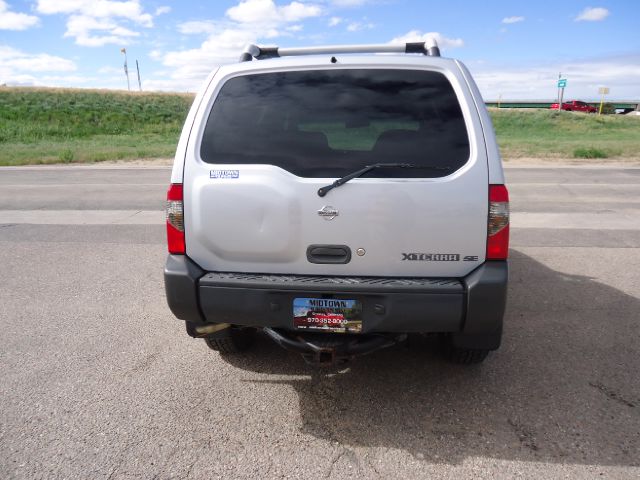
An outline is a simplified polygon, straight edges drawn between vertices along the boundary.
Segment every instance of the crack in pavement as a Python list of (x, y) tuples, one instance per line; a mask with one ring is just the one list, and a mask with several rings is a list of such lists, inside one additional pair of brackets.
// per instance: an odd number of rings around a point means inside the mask
[(611, 399), (623, 405), (633, 408), (635, 407), (635, 404), (621, 396), (618, 392), (598, 382), (589, 382), (589, 385), (595, 388), (601, 392), (606, 396)]

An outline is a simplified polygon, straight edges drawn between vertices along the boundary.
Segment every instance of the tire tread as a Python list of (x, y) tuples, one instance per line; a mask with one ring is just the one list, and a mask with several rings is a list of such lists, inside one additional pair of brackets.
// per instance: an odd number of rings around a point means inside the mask
[(247, 351), (253, 344), (255, 337), (255, 331), (247, 329), (238, 330), (232, 329), (231, 331), (221, 335), (213, 335), (204, 338), (206, 344), (209, 348), (222, 354), (237, 354)]
[(478, 364), (484, 361), (487, 357), (490, 351), (483, 349), (467, 349), (451, 347), (448, 349), (447, 356), (448, 360), (453, 363), (463, 365), (467, 365)]

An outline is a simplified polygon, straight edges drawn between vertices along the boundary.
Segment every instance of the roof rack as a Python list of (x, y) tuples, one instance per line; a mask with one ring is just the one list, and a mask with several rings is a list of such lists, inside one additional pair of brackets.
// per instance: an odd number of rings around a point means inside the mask
[(418, 42), (402, 44), (345, 45), (327, 46), (320, 46), (295, 48), (262, 47), (252, 44), (246, 46), (240, 58), (240, 62), (252, 61), (255, 57), (256, 60), (288, 56), (294, 56), (328, 54), (367, 53), (421, 53), (424, 55), (440, 57), (440, 51), (435, 39), (429, 37), (425, 42)]

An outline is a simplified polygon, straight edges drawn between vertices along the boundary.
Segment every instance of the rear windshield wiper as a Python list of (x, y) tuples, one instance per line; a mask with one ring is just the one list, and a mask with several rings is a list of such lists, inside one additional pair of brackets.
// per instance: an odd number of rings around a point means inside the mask
[(320, 197), (324, 197), (329, 191), (342, 185), (355, 178), (360, 177), (372, 170), (380, 168), (409, 168), (424, 169), (442, 171), (447, 171), (451, 169), (450, 167), (430, 166), (425, 166), (406, 163), (378, 163), (364, 167), (359, 170), (345, 176), (335, 181), (331, 184), (320, 188), (317, 193)]

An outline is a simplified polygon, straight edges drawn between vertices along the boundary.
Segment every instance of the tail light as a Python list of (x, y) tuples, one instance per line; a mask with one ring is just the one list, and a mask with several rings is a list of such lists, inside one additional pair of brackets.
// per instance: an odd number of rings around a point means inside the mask
[(183, 188), (182, 184), (171, 184), (167, 193), (166, 214), (166, 220), (168, 247), (169, 253), (176, 254), (185, 254), (184, 214), (183, 207)]
[(508, 258), (509, 238), (509, 198), (507, 188), (503, 185), (489, 185), (489, 207), (488, 224), (487, 247), (487, 254), (486, 256), (488, 260), (502, 260)]

